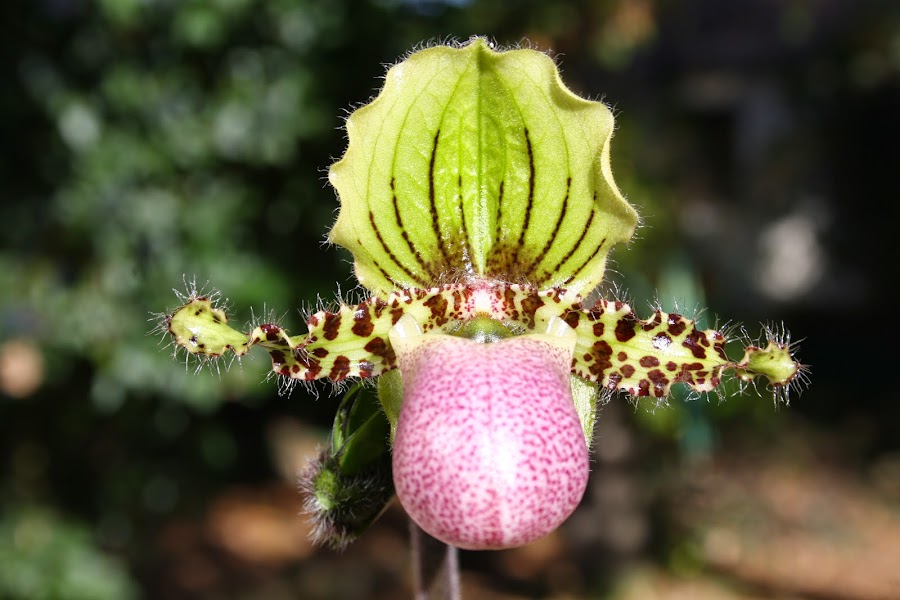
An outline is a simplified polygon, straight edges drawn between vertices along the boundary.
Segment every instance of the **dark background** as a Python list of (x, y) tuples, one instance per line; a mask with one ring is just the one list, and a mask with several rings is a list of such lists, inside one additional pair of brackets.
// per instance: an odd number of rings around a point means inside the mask
[(614, 251), (610, 282), (645, 316), (655, 301), (716, 323), (744, 323), (755, 337), (761, 322), (789, 329), (812, 373), (810, 389), (777, 407), (765, 389), (687, 401), (682, 393), (667, 408), (615, 398), (601, 411), (591, 487), (582, 506), (558, 533), (526, 548), (498, 553), (462, 553), (464, 585), (470, 598), (730, 598), (889, 599), (900, 593), (900, 421), (893, 349), (895, 203), (900, 156), (900, 5), (885, 0), (589, 1), (225, 0), (37, 0), (0, 6), (0, 441), (0, 599), (161, 599), (403, 598), (411, 595), (405, 519), (397, 505), (357, 544), (340, 554), (310, 546), (293, 477), (324, 436), (337, 402), (327, 386), (279, 398), (263, 353), (226, 369), (188, 367), (152, 335), (152, 313), (176, 307), (185, 276), (222, 291), (238, 324), (270, 312), (293, 333), (303, 331), (301, 310), (354, 289), (346, 253), (321, 244), (338, 206), (324, 176), (343, 149), (342, 118), (376, 92), (385, 67), (421, 43), (486, 35), (505, 45), (524, 42), (555, 53), (570, 88), (608, 103), (618, 115), (612, 162), (618, 183), (644, 219), (631, 246)]

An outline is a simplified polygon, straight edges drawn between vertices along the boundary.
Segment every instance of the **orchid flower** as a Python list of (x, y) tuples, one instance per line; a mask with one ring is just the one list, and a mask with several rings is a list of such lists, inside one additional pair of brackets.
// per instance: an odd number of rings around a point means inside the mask
[(463, 44), (437, 46), (415, 52), (388, 70), (381, 94), (347, 118), (348, 148), (328, 176), (340, 199), (340, 212), (328, 239), (352, 252), (356, 277), (369, 294), (363, 302), (309, 315), (307, 333), (292, 336), (275, 324), (260, 324), (247, 334), (232, 328), (216, 300), (195, 290), (161, 323), (178, 347), (201, 357), (241, 356), (257, 345), (269, 352), (274, 373), (288, 381), (378, 379), (378, 405), (366, 405), (355, 387), (339, 409), (331, 444), (306, 483), (326, 541), (339, 546), (353, 538), (374, 519), (394, 493), (411, 518), (428, 533), (454, 547), (495, 550), (529, 543), (555, 530), (578, 506), (587, 485), (597, 397), (615, 392), (665, 399), (677, 383), (701, 393), (715, 390), (727, 374), (748, 382), (761, 375), (782, 398), (806, 376), (786, 337), (771, 333), (763, 344), (747, 345), (742, 356), (729, 358), (723, 332), (699, 329), (691, 318), (658, 310), (641, 320), (625, 302), (611, 299), (586, 300), (601, 283), (610, 249), (630, 239), (640, 219), (613, 181), (610, 157), (614, 118), (605, 104), (582, 99), (565, 87), (553, 59), (532, 49), (497, 50), (483, 38)]

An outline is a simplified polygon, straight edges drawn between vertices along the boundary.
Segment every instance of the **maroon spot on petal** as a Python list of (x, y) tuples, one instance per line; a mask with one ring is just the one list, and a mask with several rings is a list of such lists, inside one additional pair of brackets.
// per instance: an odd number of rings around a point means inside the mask
[(637, 322), (634, 316), (629, 313), (621, 318), (617, 323), (615, 331), (616, 339), (620, 342), (625, 342), (631, 339), (636, 335), (635, 326)]
[(673, 381), (678, 382), (684, 382), (692, 385), (695, 383), (693, 375), (690, 371), (686, 371), (682, 370), (673, 378)]
[(506, 286), (503, 291), (504, 306), (510, 319), (517, 322), (519, 319), (519, 315), (518, 311), (515, 307), (516, 291), (510, 286)]
[(724, 345), (724, 340), (721, 342), (716, 344), (715, 349), (718, 355), (722, 360), (727, 362), (728, 358), (725, 352)]
[(371, 377), (374, 370), (374, 364), (368, 361), (361, 361), (358, 366), (359, 370), (360, 377), (364, 378)]
[(683, 318), (679, 315), (671, 314), (668, 319), (668, 331), (671, 335), (676, 336), (680, 336), (685, 330), (687, 326)]
[(621, 362), (627, 361), (628, 357), (627, 353), (623, 351), (620, 351), (617, 356), (618, 360)]
[(594, 361), (589, 368), (590, 371), (598, 380), (602, 378), (603, 374), (612, 368), (611, 356), (613, 351), (610, 345), (605, 341), (601, 340), (593, 344), (591, 348), (591, 353), (594, 359)]
[(380, 357), (384, 365), (391, 366), (395, 364), (396, 356), (393, 348), (386, 344), (383, 338), (375, 337), (367, 343), (364, 349), (372, 355)]
[(535, 292), (525, 297), (522, 301), (523, 318), (524, 316), (527, 320), (527, 326), (530, 328), (534, 327), (535, 322), (534, 317), (536, 311), (544, 305), (544, 302)]
[(322, 347), (317, 347), (310, 351), (310, 353), (318, 358), (323, 358), (328, 356), (329, 352), (326, 348)]
[(701, 334), (695, 330), (691, 333), (690, 333), (681, 345), (690, 350), (695, 358), (701, 359), (706, 358), (706, 351), (697, 340), (701, 337)]
[(648, 377), (653, 384), (654, 394), (657, 397), (661, 397), (665, 396), (666, 391), (669, 381), (661, 370), (657, 369), (654, 369), (648, 372)]
[(590, 309), (586, 311), (586, 314), (589, 319), (593, 321), (599, 320), (605, 313), (602, 301), (597, 301)]
[(373, 315), (377, 318), (381, 316), (385, 309), (388, 305), (387, 302), (376, 297), (374, 297), (369, 299), (366, 303), (371, 306)]
[(338, 335), (341, 322), (341, 312), (335, 313), (326, 313), (323, 326), (324, 336), (326, 340), (334, 340)]
[(571, 328), (576, 329), (578, 325), (580, 318), (580, 313), (576, 311), (570, 311), (565, 315), (564, 320)]
[(459, 313), (461, 310), (463, 305), (464, 297), (462, 290), (457, 289), (452, 292), (453, 304), (453, 309), (455, 313)]
[(596, 321), (593, 326), (593, 333), (595, 337), (600, 337), (604, 335), (605, 327), (605, 323), (598, 321)]
[(374, 329), (369, 307), (366, 303), (362, 303), (354, 314), (354, 323), (351, 329), (353, 333), (361, 337), (368, 337)]
[(282, 364), (286, 363), (285, 356), (282, 351), (276, 350), (271, 350), (270, 355), (273, 363), (278, 364)]
[(267, 323), (260, 325), (260, 330), (266, 335), (266, 340), (270, 341), (274, 341), (279, 338), (279, 334), (281, 330), (277, 325)]
[(613, 390), (617, 388), (622, 379), (622, 375), (618, 373), (612, 373), (608, 379), (607, 388)]
[(658, 358), (653, 356), (644, 356), (640, 358), (639, 363), (642, 367), (648, 368), (657, 366), (661, 363)]
[(328, 378), (335, 382), (344, 380), (348, 376), (350, 368), (350, 362), (349, 358), (343, 355), (339, 355), (335, 359), (331, 370), (328, 376)]
[(627, 378), (632, 377), (635, 371), (635, 367), (629, 364), (625, 364), (620, 369), (622, 374)]
[(677, 364), (673, 361), (668, 361), (666, 365), (666, 369), (669, 371), (675, 371), (677, 368)]
[(387, 349), (387, 346), (383, 338), (379, 337), (376, 337), (371, 340), (364, 346), (364, 350), (365, 350), (371, 354), (378, 356), (384, 356)]
[(424, 301), (424, 305), (430, 309), (432, 322), (437, 326), (443, 326), (448, 320), (447, 314), (448, 306), (448, 301), (439, 293)]
[(321, 365), (316, 361), (306, 364), (307, 368), (304, 378), (307, 380), (312, 380), (317, 379), (322, 369)]

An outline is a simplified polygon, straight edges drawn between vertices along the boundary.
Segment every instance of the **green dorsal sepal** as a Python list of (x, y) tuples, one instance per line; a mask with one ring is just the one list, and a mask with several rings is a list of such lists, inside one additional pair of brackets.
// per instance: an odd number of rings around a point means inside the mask
[(354, 112), (346, 123), (349, 145), (344, 157), (330, 169), (330, 180), (340, 196), (341, 210), (329, 238), (354, 253), (356, 276), (368, 289), (384, 294), (400, 288), (423, 288), (478, 277), (533, 285), (543, 289), (563, 285), (574, 293), (586, 293), (601, 282), (607, 255), (612, 246), (631, 238), (638, 216), (622, 196), (612, 178), (609, 147), (615, 123), (607, 106), (580, 98), (566, 88), (551, 57), (530, 49), (497, 51), (481, 37), (461, 46), (438, 46), (416, 52), (388, 71), (382, 91), (372, 103)]

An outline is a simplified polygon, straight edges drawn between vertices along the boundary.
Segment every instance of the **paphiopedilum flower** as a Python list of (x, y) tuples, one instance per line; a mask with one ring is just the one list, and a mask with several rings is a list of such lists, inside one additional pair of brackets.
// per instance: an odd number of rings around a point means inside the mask
[[(275, 324), (262, 324), (245, 334), (231, 328), (223, 311), (197, 292), (163, 322), (177, 345), (192, 354), (215, 357), (231, 352), (239, 356), (258, 344), (271, 354), (274, 372), (289, 380), (382, 378), (378, 392), (389, 426), (382, 443), (392, 458), (393, 480), (401, 504), (423, 529), (449, 544), (470, 548), (502, 548), (530, 542), (552, 531), (575, 509), (585, 489), (596, 401), (600, 389), (665, 399), (677, 382), (699, 392), (713, 391), (728, 371), (745, 381), (762, 374), (776, 390), (784, 391), (804, 373), (786, 341), (772, 334), (763, 346), (747, 346), (742, 358), (729, 359), (721, 332), (699, 330), (690, 318), (658, 311), (643, 321), (622, 301), (602, 299), (585, 306), (585, 297), (601, 283), (609, 250), (632, 236), (639, 216), (615, 186), (609, 159), (614, 117), (605, 105), (577, 97), (563, 85), (553, 60), (530, 49), (498, 51), (478, 37), (463, 46), (437, 46), (416, 52), (389, 70), (381, 94), (347, 119), (348, 150), (329, 172), (342, 207), (328, 239), (353, 253), (356, 278), (371, 294), (364, 302), (310, 315), (307, 334), (291, 336)], [(331, 460), (315, 473), (365, 471), (365, 459), (352, 463)], [(323, 507), (336, 503), (333, 484), (312, 490)], [(356, 438), (348, 433), (332, 448), (331, 459), (343, 457)]]

